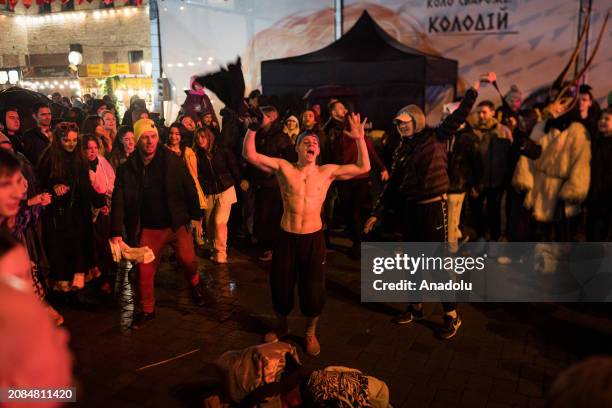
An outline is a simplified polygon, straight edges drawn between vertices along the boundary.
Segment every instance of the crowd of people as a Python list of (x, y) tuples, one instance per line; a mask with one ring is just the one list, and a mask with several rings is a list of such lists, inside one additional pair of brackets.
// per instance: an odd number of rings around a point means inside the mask
[[(197, 304), (204, 303), (204, 284), (199, 277), (196, 252), (207, 253), (214, 263), (228, 263), (228, 243), (241, 236), (257, 244), (261, 262), (271, 261), (272, 301), (280, 323), (266, 338), (280, 338), (286, 331), (286, 317), (293, 305), (293, 288), (298, 286), (302, 311), (308, 319), (306, 338), (311, 354), (319, 353), (314, 329), (324, 303), (324, 264), (331, 237), (343, 233), (350, 243), (345, 249), (350, 257), (358, 258), (361, 241), (381, 237), (411, 241), (448, 241), (455, 249), (466, 240), (515, 241), (607, 241), (612, 235), (612, 185), (607, 175), (612, 169), (612, 110), (599, 108), (588, 85), (580, 86), (571, 107), (552, 98), (545, 109), (524, 106), (520, 90), (514, 85), (497, 108), (492, 100), (477, 100), (478, 81), (461, 99), (444, 106), (442, 121), (435, 127), (428, 126), (425, 114), (417, 105), (408, 105), (394, 115), (393, 130), (374, 140), (346, 103), (332, 98), (323, 113), (319, 105), (281, 114), (271, 99), (254, 90), (245, 100), (253, 119), (248, 121), (223, 108), (220, 122), (201, 86), (193, 89), (175, 122), (167, 127), (146, 109), (144, 101), (135, 96), (120, 122), (111, 96), (96, 100), (86, 95), (80, 106), (56, 108), (57, 103), (69, 104), (54, 94), (53, 104), (35, 103), (30, 109), (37, 126), (22, 129), (23, 108), (6, 107), (0, 113), (1, 226), (25, 246), (31, 263), (30, 282), (43, 303), (52, 294), (71, 296), (92, 284), (101, 295), (113, 296), (116, 265), (110, 245), (150, 248), (155, 260), (136, 265), (140, 307), (131, 327), (138, 329), (155, 317), (154, 277), (164, 248), (171, 244)], [(453, 337), (461, 323), (455, 304), (445, 303), (444, 339)], [(403, 324), (422, 318), (422, 304), (412, 304), (394, 321)], [(64, 318), (51, 306), (44, 303), (57, 325)], [(482, 81), (495, 82), (494, 73)], [(300, 179), (305, 190), (295, 184)]]

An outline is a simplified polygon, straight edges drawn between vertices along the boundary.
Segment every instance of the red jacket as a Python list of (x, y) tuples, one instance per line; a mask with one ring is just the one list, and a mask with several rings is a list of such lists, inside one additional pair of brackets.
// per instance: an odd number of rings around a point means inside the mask
[[(345, 135), (343, 135), (334, 141), (333, 152), (333, 163), (338, 164), (353, 164), (357, 162), (358, 154), (357, 144), (356, 144), (355, 140)], [(368, 136), (365, 136), (365, 140), (370, 160), (372, 163), (372, 168), (376, 167), (381, 172), (386, 169), (375, 148), (372, 141)], [(369, 176), (369, 172), (366, 172), (358, 176), (354, 177), (354, 179), (361, 179)]]

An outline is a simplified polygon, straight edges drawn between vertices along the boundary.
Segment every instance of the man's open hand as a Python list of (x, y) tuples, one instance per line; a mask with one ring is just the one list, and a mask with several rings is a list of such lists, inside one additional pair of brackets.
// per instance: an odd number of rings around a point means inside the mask
[(367, 121), (367, 116), (362, 123), (361, 121), (360, 114), (350, 113), (348, 119), (349, 127), (350, 131), (344, 131), (345, 134), (351, 138), (355, 139), (359, 139), (364, 138), (365, 134), (365, 125)]

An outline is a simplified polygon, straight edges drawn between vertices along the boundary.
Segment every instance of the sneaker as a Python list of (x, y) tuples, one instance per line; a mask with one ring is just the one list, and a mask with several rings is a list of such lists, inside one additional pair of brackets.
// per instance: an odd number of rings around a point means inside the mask
[(273, 252), (270, 250), (268, 250), (264, 252), (263, 255), (258, 258), (261, 261), (271, 261), (273, 256)]
[(150, 322), (155, 319), (155, 311), (154, 311), (150, 313), (142, 312), (138, 313), (133, 319), (131, 326), (132, 330), (138, 330), (142, 328)]
[(196, 286), (191, 286), (191, 292), (192, 298), (195, 304), (199, 306), (203, 306), (205, 303), (205, 292), (206, 288), (201, 278), (199, 282)]
[(307, 335), (305, 338), (305, 346), (307, 354), (311, 356), (316, 356), (320, 354), (321, 349), (318, 340), (315, 335)]
[(444, 326), (439, 332), (439, 336), (443, 339), (449, 339), (455, 336), (458, 330), (462, 323), (459, 315), (455, 318), (449, 317), (451, 316), (444, 314)]
[(72, 285), (72, 289), (75, 290), (79, 290), (84, 288), (85, 284), (85, 274), (83, 273), (75, 273), (73, 278)]
[(394, 318), (393, 322), (400, 325), (405, 324), (411, 323), (413, 321), (418, 321), (424, 319), (424, 314), (423, 309), (419, 310), (414, 309), (411, 305), (405, 311)]

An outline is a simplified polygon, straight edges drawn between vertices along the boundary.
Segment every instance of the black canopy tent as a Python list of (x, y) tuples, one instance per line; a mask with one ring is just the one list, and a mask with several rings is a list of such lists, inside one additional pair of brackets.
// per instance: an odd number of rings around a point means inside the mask
[(262, 86), (264, 94), (284, 96), (295, 95), (303, 95), (312, 88), (328, 85), (348, 86), (357, 91), (359, 95), (355, 108), (368, 116), (376, 128), (387, 128), (391, 123), (394, 113), (404, 105), (412, 103), (425, 108), (428, 96), (436, 94), (435, 89), (452, 89), (454, 95), (457, 77), (457, 61), (426, 54), (406, 46), (397, 41), (388, 34), (364, 11), (357, 23), (341, 38), (323, 49), (299, 56), (266, 61), (262, 61)]

